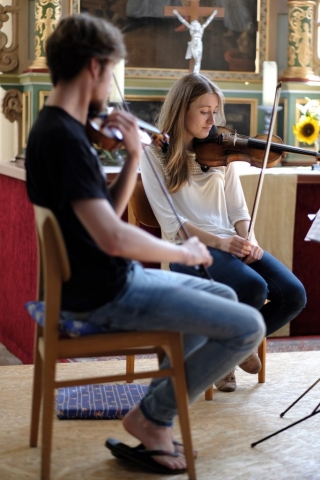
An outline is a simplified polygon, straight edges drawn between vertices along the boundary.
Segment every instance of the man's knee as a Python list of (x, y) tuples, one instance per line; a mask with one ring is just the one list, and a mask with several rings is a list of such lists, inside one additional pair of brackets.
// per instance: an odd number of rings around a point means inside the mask
[(254, 341), (258, 344), (262, 341), (266, 334), (266, 327), (264, 319), (259, 310), (253, 307), (246, 305), (241, 305), (246, 308), (242, 312), (242, 321), (239, 322), (239, 328), (243, 337)]

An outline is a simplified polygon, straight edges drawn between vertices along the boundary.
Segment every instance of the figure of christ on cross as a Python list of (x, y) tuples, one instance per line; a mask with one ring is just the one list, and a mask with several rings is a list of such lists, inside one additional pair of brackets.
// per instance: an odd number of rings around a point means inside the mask
[[(179, 19), (190, 31), (191, 40), (188, 44), (188, 50), (187, 48), (186, 58), (190, 59), (189, 64), (189, 71), (192, 72), (199, 73), (200, 69), (202, 54), (202, 37), (204, 30), (213, 19), (215, 17), (224, 17), (224, 8), (217, 8), (213, 9), (209, 7), (200, 7), (199, 4), (200, 0), (190, 0), (189, 6), (179, 7), (164, 7), (164, 16), (172, 16), (176, 15)], [(205, 23), (202, 26), (199, 21), (200, 16), (209, 17)], [(189, 23), (183, 17), (189, 17)]]

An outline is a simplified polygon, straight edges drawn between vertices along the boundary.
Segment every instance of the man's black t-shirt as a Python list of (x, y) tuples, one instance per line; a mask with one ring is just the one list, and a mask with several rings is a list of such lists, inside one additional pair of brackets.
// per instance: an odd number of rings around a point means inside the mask
[(71, 279), (63, 285), (61, 309), (70, 311), (81, 312), (93, 310), (113, 299), (124, 285), (130, 261), (122, 258), (109, 256), (100, 249), (89, 235), (75, 215), (71, 206), (72, 201), (82, 199), (105, 198), (112, 206), (112, 199), (106, 184), (105, 178), (101, 171), (101, 165), (96, 152), (87, 138), (84, 126), (60, 108), (47, 106), (43, 108), (30, 132), (26, 154), (27, 186), (28, 195), (32, 203), (48, 208), (55, 214), (60, 225), (65, 241), (71, 266)]

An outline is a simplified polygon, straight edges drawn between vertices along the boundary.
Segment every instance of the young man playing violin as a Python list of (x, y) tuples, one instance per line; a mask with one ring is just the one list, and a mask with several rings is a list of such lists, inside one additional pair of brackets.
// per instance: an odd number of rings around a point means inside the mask
[[(203, 139), (209, 136), (212, 125), (224, 125), (223, 96), (219, 88), (203, 75), (189, 74), (178, 80), (167, 95), (159, 116), (158, 126), (161, 131), (168, 133), (170, 140), (169, 149), (165, 155), (155, 145), (148, 148), (148, 158), (144, 154), (140, 165), (143, 182), (148, 198), (162, 230), (163, 238), (175, 244), (180, 244), (184, 236), (181, 225), (192, 235), (196, 235), (208, 248), (214, 259), (209, 271), (213, 279), (229, 286), (236, 291), (239, 301), (252, 306), (259, 310), (263, 316), (268, 334), (272, 333), (296, 317), (305, 306), (306, 296), (304, 287), (288, 268), (266, 251), (263, 251), (254, 237), (251, 241), (247, 241), (250, 218), (238, 174), (233, 163), (226, 166), (212, 167), (204, 173), (196, 159), (193, 144), (194, 138)], [(180, 218), (180, 223), (169, 209), (150, 166), (151, 160), (160, 176), (164, 179)], [(248, 373), (258, 373), (262, 366), (256, 353), (252, 352), (239, 366)], [(228, 374), (215, 383), (221, 391), (234, 391), (237, 387), (233, 368)], [(199, 273), (193, 268), (179, 262), (171, 262), (170, 267), (172, 271), (194, 275)]]
[[(62, 19), (46, 44), (47, 61), (53, 84), (53, 88), (30, 133), (26, 154), (27, 188), (31, 202), (51, 209), (57, 218), (63, 233), (71, 265), (71, 279), (62, 287), (62, 318), (72, 317), (113, 330), (170, 330), (182, 332), (184, 336), (185, 366), (189, 397), (191, 402), (210, 385), (244, 359), (262, 340), (265, 330), (262, 317), (256, 309), (238, 303), (234, 291), (227, 286), (190, 276), (160, 270), (144, 269), (138, 261), (155, 262), (170, 261), (190, 266), (201, 264), (211, 266), (212, 258), (206, 247), (194, 236), (181, 245), (175, 245), (161, 240), (121, 220), (135, 185), (141, 152), (137, 123), (133, 116), (125, 112), (113, 111), (105, 121), (107, 127), (117, 129), (122, 133), (126, 154), (125, 164), (116, 180), (111, 186), (107, 186), (99, 159), (86, 134), (88, 110), (104, 111), (110, 90), (113, 67), (126, 54), (121, 32), (100, 18), (79, 14)], [(124, 417), (123, 427), (141, 442), (146, 450), (153, 451), (153, 469), (158, 469), (159, 473), (180, 473), (185, 471), (186, 465), (183, 448), (174, 441), (172, 425), (177, 412), (172, 381), (168, 379), (156, 379), (151, 382), (150, 388), (143, 400)], [(168, 364), (165, 358), (162, 367)]]

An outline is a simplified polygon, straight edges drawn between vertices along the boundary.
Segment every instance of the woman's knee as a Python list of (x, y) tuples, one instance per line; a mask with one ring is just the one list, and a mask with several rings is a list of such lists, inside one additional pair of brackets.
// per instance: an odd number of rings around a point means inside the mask
[(298, 310), (301, 311), (306, 305), (307, 301), (306, 292), (304, 287), (300, 281), (296, 281), (294, 285), (293, 284), (287, 293), (288, 301), (294, 310)]
[(268, 286), (262, 277), (260, 278), (256, 278), (249, 281), (244, 281), (244, 286), (241, 291), (237, 292), (238, 293), (239, 301), (246, 304), (256, 308), (257, 310), (261, 309), (268, 297)]

